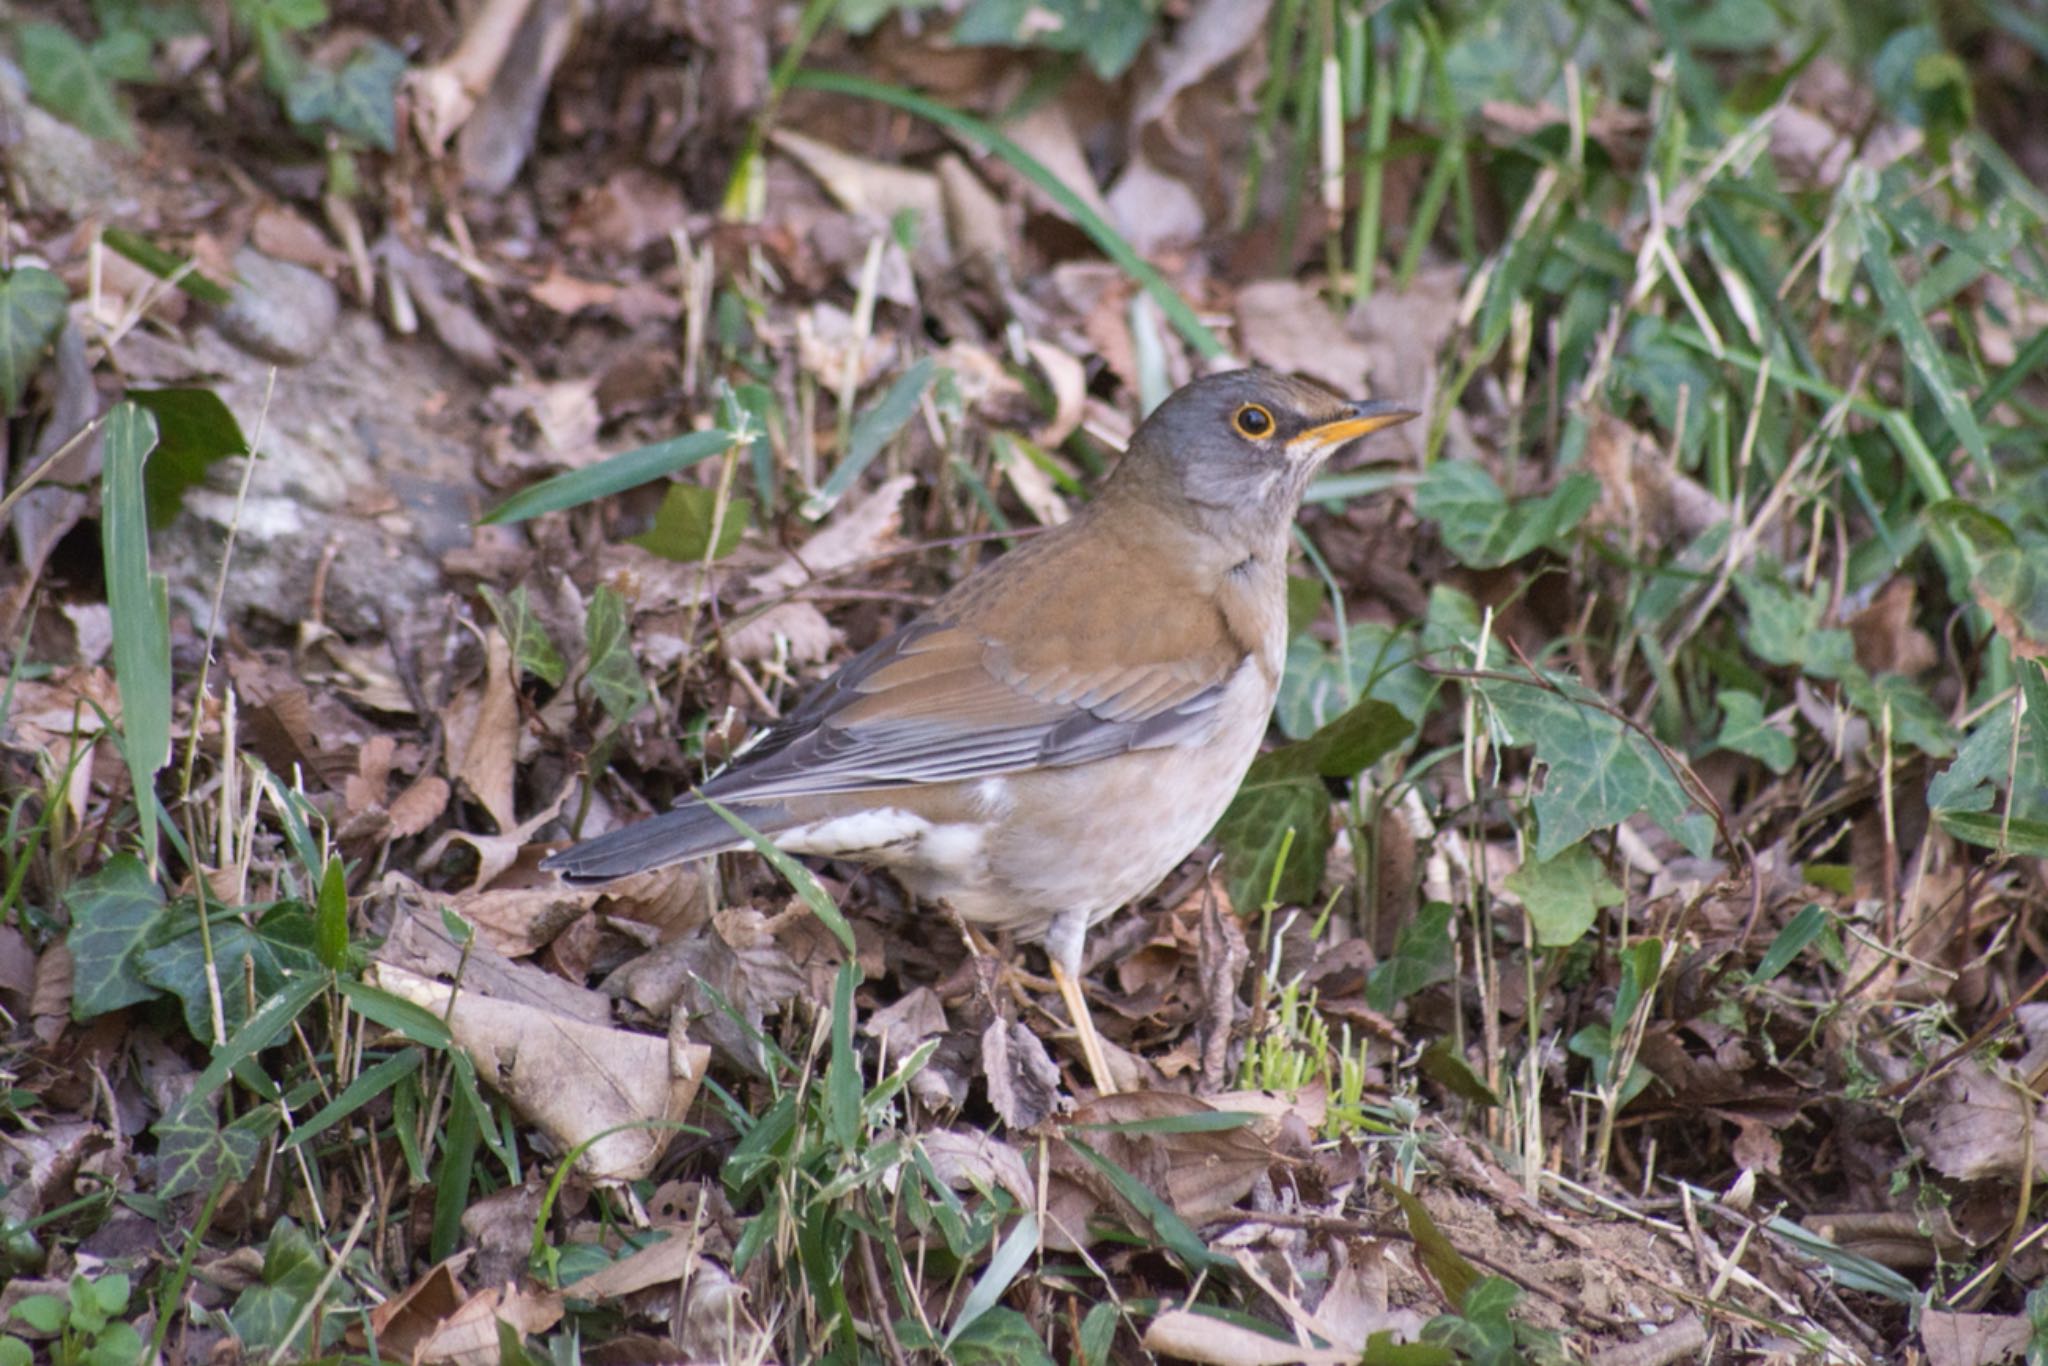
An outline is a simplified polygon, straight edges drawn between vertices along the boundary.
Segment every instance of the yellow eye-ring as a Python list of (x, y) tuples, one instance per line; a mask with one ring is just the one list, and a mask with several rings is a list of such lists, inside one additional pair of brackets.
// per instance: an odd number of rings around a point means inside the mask
[(1275, 425), (1271, 412), (1262, 405), (1252, 403), (1244, 405), (1237, 410), (1233, 420), (1235, 428), (1240, 435), (1255, 440), (1265, 438), (1273, 432)]

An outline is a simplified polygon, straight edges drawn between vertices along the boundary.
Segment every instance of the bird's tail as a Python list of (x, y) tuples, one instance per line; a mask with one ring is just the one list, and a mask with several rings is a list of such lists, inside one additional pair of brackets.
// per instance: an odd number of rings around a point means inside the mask
[[(571, 885), (595, 884), (677, 863), (746, 847), (746, 841), (725, 819), (701, 801), (687, 800), (683, 804), (627, 827), (579, 843), (548, 856), (540, 865), (543, 870), (556, 871)], [(763, 833), (773, 833), (789, 821), (780, 806), (733, 804), (728, 807), (732, 814)]]

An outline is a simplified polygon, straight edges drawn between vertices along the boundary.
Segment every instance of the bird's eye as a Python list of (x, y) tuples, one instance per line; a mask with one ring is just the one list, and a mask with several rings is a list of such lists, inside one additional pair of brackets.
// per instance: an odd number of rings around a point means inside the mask
[(1275, 423), (1270, 411), (1259, 404), (1246, 404), (1238, 409), (1233, 419), (1235, 428), (1240, 435), (1253, 439), (1261, 439), (1272, 433)]

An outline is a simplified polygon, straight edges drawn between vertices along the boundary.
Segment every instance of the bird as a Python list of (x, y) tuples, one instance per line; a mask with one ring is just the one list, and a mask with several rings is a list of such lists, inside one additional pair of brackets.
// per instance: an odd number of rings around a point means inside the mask
[(1229, 804), (1269, 730), (1287, 640), (1286, 569), (1294, 522), (1313, 474), (1342, 446), (1418, 415), (1400, 401), (1343, 399), (1311, 382), (1259, 368), (1200, 376), (1171, 394), (1144, 420), (1098, 492), (1073, 515), (975, 571), (924, 611), (844, 664), (725, 768), (664, 812), (551, 853), (540, 866), (581, 887), (749, 846), (721, 807), (787, 852), (886, 868), (919, 901), (946, 904), (965, 922), (1042, 942), (1091, 1079), (1104, 1095), (1118, 1089), (1080, 987), (1086, 931), (1154, 886), (1203, 841)]

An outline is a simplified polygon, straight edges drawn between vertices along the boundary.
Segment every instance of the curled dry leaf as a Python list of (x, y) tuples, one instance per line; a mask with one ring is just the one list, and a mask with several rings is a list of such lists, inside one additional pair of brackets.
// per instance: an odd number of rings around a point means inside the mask
[(795, 666), (821, 662), (843, 641), (843, 634), (827, 620), (820, 610), (806, 601), (779, 602), (726, 632), (725, 645), (730, 657), (743, 663), (780, 658)]
[(1086, 411), (1087, 375), (1082, 362), (1066, 351), (1046, 341), (1033, 339), (1026, 342), (1028, 353), (1052, 388), (1055, 399), (1055, 411), (1048, 423), (1033, 433), (1033, 441), (1049, 449), (1057, 449), (1079, 428)]
[(1240, 338), (1247, 354), (1262, 366), (1311, 378), (1341, 394), (1354, 395), (1363, 392), (1373, 361), (1367, 346), (1349, 336), (1329, 305), (1312, 286), (1292, 279), (1255, 281), (1238, 291), (1237, 308)]
[(1012, 1144), (980, 1130), (942, 1130), (921, 1135), (918, 1139), (940, 1180), (956, 1190), (1001, 1188), (1009, 1193), (1019, 1210), (1031, 1210), (1037, 1207), (1036, 1184), (1024, 1157)]
[(446, 1014), (457, 1043), (470, 1054), (482, 1076), (518, 1110), (565, 1150), (590, 1142), (576, 1162), (580, 1171), (591, 1180), (638, 1180), (651, 1173), (674, 1134), (666, 1125), (682, 1122), (710, 1061), (710, 1048), (693, 1044), (675, 1066), (667, 1038), (605, 1027), (464, 991), (450, 1014), (450, 988), (381, 963), (374, 968), (377, 984), (435, 1013)]
[(486, 809), (501, 836), (518, 827), (514, 798), (518, 741), (519, 711), (511, 666), (510, 646), (494, 625), (486, 629), (486, 672), (483, 681), (456, 698), (446, 714), (448, 752), (454, 757), (450, 775)]
[(559, 883), (532, 887), (456, 892), (449, 905), (475, 928), (480, 939), (508, 958), (525, 957), (538, 951), (589, 910), (600, 894), (594, 889), (575, 889)]
[(765, 594), (788, 590), (893, 551), (901, 545), (902, 501), (916, 481), (911, 475), (896, 475), (884, 481), (861, 500), (842, 503), (829, 518), (798, 550), (752, 578), (750, 590)]
[(1949, 1178), (1962, 1181), (2020, 1179), (2027, 1155), (2031, 1155), (2035, 1181), (2048, 1177), (2048, 1120), (2042, 1104), (2017, 1082), (2002, 1080), (1975, 1059), (1964, 1060), (1949, 1072), (1923, 1118), (1907, 1121), (1906, 1134), (1919, 1144), (1929, 1164)]
[(614, 919), (644, 925), (658, 932), (658, 942), (671, 942), (698, 929), (710, 915), (710, 891), (705, 867), (701, 864), (685, 864), (644, 871), (606, 884), (598, 890), (600, 910)]
[(1185, 1310), (1171, 1310), (1155, 1318), (1147, 1327), (1142, 1344), (1147, 1351), (1164, 1357), (1214, 1366), (1346, 1366), (1357, 1361), (1357, 1352), (1286, 1343), (1237, 1324)]
[(991, 1022), (982, 1035), (983, 1072), (991, 1105), (1008, 1128), (1020, 1132), (1034, 1127), (1055, 1112), (1060, 1102), (1060, 1075), (1037, 1035), (1022, 1023), (997, 1019)]
[(392, 926), (376, 956), (378, 962), (419, 976), (454, 979), (459, 970), (465, 990), (538, 1012), (563, 1015), (599, 1026), (612, 1019), (611, 1003), (603, 994), (581, 987), (531, 965), (509, 961), (480, 936), (466, 948), (452, 939), (443, 919), (441, 897), (429, 894), (402, 874), (389, 872), (365, 898), (365, 916), (373, 923)]
[(457, 830), (446, 831), (421, 855), (423, 864), (431, 867), (444, 855), (452, 842), (459, 841), (470, 846), (478, 861), (476, 874), (471, 883), (473, 890), (486, 887), (517, 864), (529, 852), (530, 842), (535, 833), (555, 819), (572, 786), (566, 781), (563, 789), (525, 823), (499, 835), (488, 835)]

